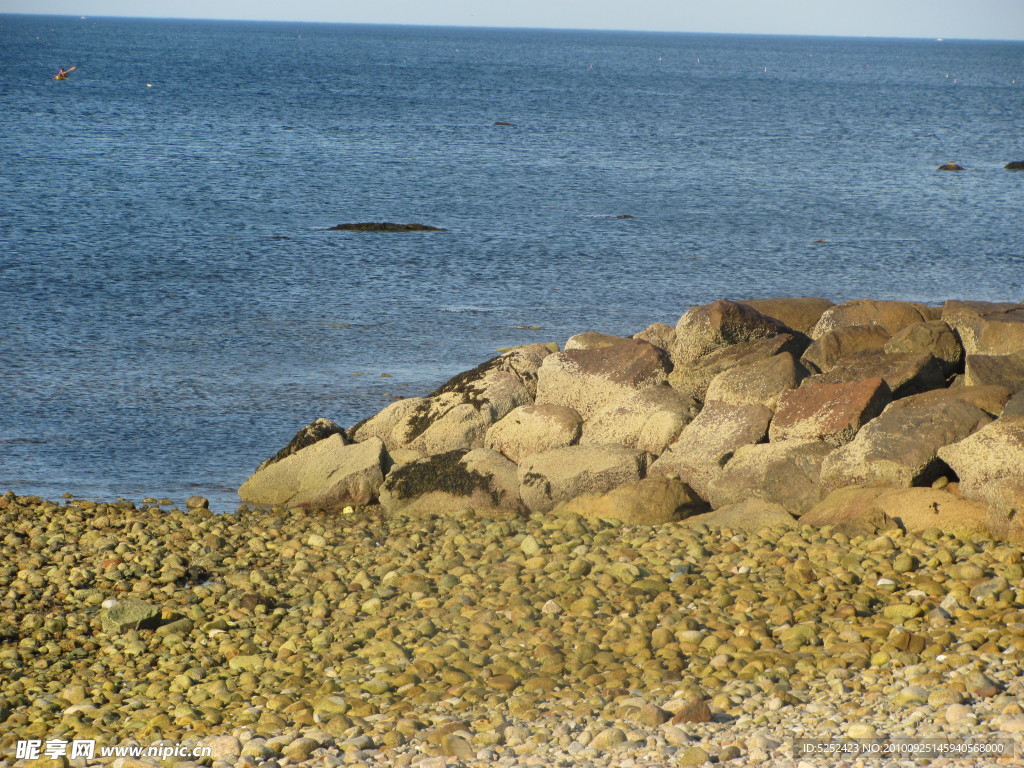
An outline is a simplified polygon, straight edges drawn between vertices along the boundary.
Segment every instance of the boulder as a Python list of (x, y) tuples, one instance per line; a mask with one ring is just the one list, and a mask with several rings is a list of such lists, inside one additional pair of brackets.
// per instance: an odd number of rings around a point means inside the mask
[(891, 334), (880, 325), (855, 325), (834, 328), (819, 335), (803, 354), (801, 362), (814, 372), (825, 372), (856, 355), (882, 350), (891, 338)]
[(852, 441), (834, 451), (826, 458), (822, 468), (821, 483), (825, 492), (851, 485), (901, 487), (929, 484), (945, 473), (946, 467), (936, 454), (940, 448), (963, 439), (991, 421), (991, 416), (965, 400), (957, 399), (923, 402), (909, 398), (889, 404), (883, 413), (863, 426)]
[(679, 523), (680, 526), (691, 528), (703, 525), (713, 528), (728, 528), (733, 530), (753, 532), (764, 528), (779, 529), (789, 529), (796, 528), (800, 525), (781, 505), (761, 499), (749, 499), (738, 503), (729, 505), (707, 513), (690, 516)]
[(469, 508), (481, 514), (520, 514), (526, 511), (518, 492), (519, 484), (515, 465), (501, 454), (487, 448), (468, 451), (458, 450), (426, 457), (394, 468), (388, 475), (380, 491), (380, 504), (390, 512), (402, 511), (407, 514), (429, 514), (448, 515)]
[[(964, 497), (996, 504), (1009, 497), (1005, 489), (1010, 488), (1024, 494), (1024, 417), (1011, 415), (999, 418), (962, 440), (939, 449), (938, 456), (951, 467), (960, 480), (960, 492)], [(1019, 511), (1024, 517), (1024, 507)]]
[(937, 170), (942, 171), (962, 171), (966, 169), (955, 162), (949, 162), (939, 166)]
[(800, 387), (783, 393), (769, 430), (769, 437), (772, 442), (791, 440), (822, 440), (835, 447), (849, 443), (863, 425), (880, 414), (891, 400), (891, 391), (882, 378), (872, 378), (859, 381), (835, 383), (810, 380)]
[(955, 400), (960, 400), (970, 403), (992, 417), (996, 417), (1003, 413), (1013, 392), (1005, 387), (991, 385), (989, 386), (961, 386), (931, 390), (927, 392), (917, 394), (899, 401), (897, 408), (910, 406), (933, 407), (941, 409), (944, 403)]
[(586, 420), (604, 406), (628, 394), (664, 383), (672, 366), (665, 351), (647, 342), (633, 339), (623, 339), (620, 343), (605, 347), (589, 349), (572, 349), (553, 354), (546, 358), (538, 371), (537, 404), (550, 404), (566, 406), (574, 409)]
[(848, 326), (879, 325), (892, 335), (913, 324), (939, 319), (941, 310), (920, 303), (901, 301), (885, 301), (865, 299), (856, 299), (833, 307), (825, 311), (809, 335), (814, 339), (833, 329)]
[(835, 305), (832, 301), (824, 298), (808, 297), (799, 297), (795, 298), (775, 298), (748, 300), (737, 302), (753, 309), (761, 314), (778, 321), (795, 331), (802, 334), (808, 334), (821, 317), (824, 312)]
[(800, 523), (817, 526), (831, 525), (850, 535), (870, 535), (889, 528), (894, 524), (909, 532), (919, 532), (936, 527), (946, 533), (965, 538), (988, 531), (987, 512), (984, 504), (967, 500), (950, 491), (927, 488), (914, 488), (851, 487), (835, 490), (800, 519)]
[(970, 352), (993, 355), (1008, 355), (1017, 354), (1024, 355), (1024, 306), (1017, 305), (1011, 308), (982, 313), (967, 318), (961, 323), (961, 327), (966, 326), (973, 342)]
[(1004, 409), (1001, 413), (1006, 417), (1015, 416), (1024, 416), (1024, 390), (1020, 390), (1007, 401)]
[(618, 486), (637, 482), (645, 476), (650, 455), (640, 450), (619, 446), (602, 447), (577, 445), (560, 448), (530, 456), (520, 464), (518, 472), (521, 499), (532, 512), (549, 512), (560, 504), (587, 493), (604, 493)]
[(797, 363), (791, 354), (785, 352), (766, 359), (739, 365), (717, 374), (710, 382), (705, 396), (707, 400), (714, 400), (735, 404), (750, 404), (761, 405), (774, 410), (782, 394), (797, 387), (799, 383), (807, 374), (806, 369)]
[(392, 403), (376, 414), (352, 426), (348, 431), (349, 437), (356, 442), (362, 442), (374, 437), (381, 439), (385, 444), (389, 451), (397, 450), (402, 443), (401, 439), (396, 441), (392, 436), (395, 426), (400, 422), (422, 407), (427, 402), (427, 398), (419, 397), (412, 397), (399, 400)]
[(559, 505), (553, 512), (560, 514), (575, 514), (588, 519), (616, 520), (629, 525), (654, 525), (678, 521), (692, 515), (707, 511), (707, 506), (688, 486), (677, 480), (647, 478), (642, 480), (615, 488), (605, 493), (592, 493), (584, 494)]
[(962, 367), (964, 356), (963, 348), (957, 336), (946, 322), (939, 320), (909, 325), (895, 334), (884, 346), (884, 351), (889, 354), (927, 354), (937, 359), (942, 367), (943, 373), (947, 376)]
[(1024, 353), (1003, 355), (971, 354), (967, 355), (963, 380), (965, 385), (972, 386), (994, 385), (1004, 387), (1014, 392), (1024, 390)]
[(564, 350), (581, 349), (600, 349), (614, 346), (626, 340), (624, 337), (617, 336), (590, 331), (575, 335), (569, 338), (564, 345)]
[(459, 374), (421, 400), (395, 423), (388, 438), (388, 444), (429, 455), (481, 447), (488, 427), (517, 407), (532, 404), (536, 393), (537, 372), (543, 360), (552, 353), (543, 345), (535, 344), (517, 348), (485, 362), (476, 368)]
[(1004, 166), (1004, 170), (1024, 170), (1024, 161), (1011, 161)]
[(782, 323), (766, 316), (746, 305), (726, 300), (719, 300), (709, 304), (695, 307), (686, 312), (677, 323), (675, 343), (672, 350), (672, 361), (677, 366), (693, 362), (719, 349), (741, 343), (793, 332)]
[(284, 448), (272, 457), (268, 458), (257, 467), (258, 471), (291, 455), (321, 440), (336, 434), (341, 436), (343, 444), (348, 444), (349, 442), (344, 429), (330, 419), (318, 418), (298, 431)]
[(579, 440), (583, 423), (581, 417), (574, 409), (562, 405), (543, 404), (522, 406), (515, 409), (489, 428), (484, 439), (484, 447), (496, 450), (517, 464), (530, 455), (574, 444)]
[(818, 440), (785, 440), (777, 442), (740, 446), (725, 465), (722, 471), (710, 484), (706, 498), (715, 509), (742, 502), (746, 499), (757, 498), (780, 505), (797, 517), (807, 511), (820, 500), (819, 482), (822, 463), (834, 447)]
[(632, 338), (645, 341), (667, 351), (671, 350), (675, 342), (675, 328), (668, 324), (660, 322), (656, 322), (639, 332), (634, 334)]
[(798, 359), (808, 345), (806, 337), (789, 334), (781, 334), (776, 336), (741, 343), (717, 350), (695, 362), (677, 366), (669, 374), (668, 381), (672, 387), (700, 402), (707, 400), (707, 391), (711, 381), (719, 374), (735, 367), (767, 359), (780, 354), (787, 353)]
[(913, 354), (909, 353), (889, 354), (878, 352), (854, 356), (833, 367), (824, 373), (812, 376), (804, 382), (818, 382), (835, 383), (857, 381), (878, 377), (884, 380), (896, 399), (944, 387), (946, 383), (941, 363), (927, 354)]
[(696, 402), (665, 384), (633, 392), (600, 409), (583, 424), (581, 437), (579, 441), (581, 445), (623, 445), (656, 454), (660, 454), (677, 439), (683, 428), (692, 421), (698, 410)]
[(238, 492), (242, 502), (249, 504), (323, 509), (353, 505), (365, 505), (374, 500), (390, 462), (383, 442), (378, 438), (370, 438), (364, 442), (346, 445), (341, 434), (334, 434), (274, 463), (257, 470), (242, 486)]
[(675, 477), (690, 485), (702, 498), (706, 498), (712, 481), (722, 472), (722, 468), (737, 449), (745, 445), (762, 442), (765, 438), (772, 415), (771, 409), (757, 405), (736, 405), (710, 400), (693, 421), (685, 427), (680, 436), (651, 466), (649, 475), (657, 477)]
[(959, 337), (966, 354), (971, 354), (979, 351), (978, 341), (976, 337), (976, 329), (981, 327), (979, 321), (981, 317), (992, 314), (1019, 309), (1021, 305), (1014, 303), (1000, 303), (973, 301), (948, 300), (942, 307), (941, 319), (947, 323)]
[(101, 624), (104, 632), (113, 635), (119, 635), (132, 631), (158, 628), (161, 623), (161, 610), (159, 606), (140, 599), (132, 598), (113, 599), (112, 604), (104, 603), (104, 607), (101, 613)]

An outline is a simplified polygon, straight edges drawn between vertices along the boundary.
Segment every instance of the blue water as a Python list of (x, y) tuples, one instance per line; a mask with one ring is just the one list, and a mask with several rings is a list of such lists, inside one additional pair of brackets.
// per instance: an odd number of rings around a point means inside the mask
[[(784, 295), (901, 298), (937, 303), (949, 298), (1024, 300), (1024, 174), (1001, 170), (1006, 161), (1024, 160), (1024, 43), (799, 38), (5, 16), (0, 23), (0, 488), (55, 497), (65, 491), (93, 498), (208, 495), (217, 509), (234, 509), (237, 486), (302, 425), (321, 415), (347, 425), (375, 412), (396, 396), (421, 394), (506, 345), (563, 339), (587, 328), (625, 335), (711, 299)], [(431, 223), (450, 232), (392, 235), (326, 231), (339, 222), (384, 221)], [(970, 170), (940, 174), (935, 167), (953, 159)], [(78, 66), (67, 82), (49, 80), (58, 67)]]

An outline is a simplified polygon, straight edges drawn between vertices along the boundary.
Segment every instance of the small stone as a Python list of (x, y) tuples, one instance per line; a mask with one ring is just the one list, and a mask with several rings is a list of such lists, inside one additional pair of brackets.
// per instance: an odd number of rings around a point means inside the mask
[(990, 698), (998, 695), (999, 689), (995, 682), (994, 682), (983, 673), (979, 672), (973, 672), (967, 676), (964, 682), (967, 691), (977, 698)]
[(945, 710), (945, 719), (947, 723), (954, 724), (969, 718), (973, 718), (974, 714), (969, 706), (961, 704), (952, 704)]
[(685, 701), (684, 705), (672, 708), (675, 713), (671, 720), (671, 725), (676, 725), (680, 723), (702, 723), (711, 721), (712, 715), (708, 704), (701, 699), (697, 698), (692, 698)]
[(684, 750), (678, 759), (678, 765), (691, 767), (700, 766), (711, 760), (710, 754), (702, 748), (695, 746), (691, 746)]
[(206, 497), (200, 496), (189, 496), (186, 501), (186, 507), (191, 510), (200, 509), (209, 509), (209, 501)]
[(292, 760), (297, 762), (301, 762), (308, 759), (312, 754), (312, 752), (320, 746), (316, 740), (311, 738), (298, 738), (293, 741), (282, 750), (282, 754)]
[(860, 722), (856, 722), (849, 725), (847, 729), (847, 737), (851, 739), (875, 739), (877, 736), (877, 729), (871, 724)]
[(612, 748), (627, 741), (627, 737), (625, 733), (621, 728), (615, 727), (611, 727), (603, 730), (595, 735), (589, 746), (594, 749), (600, 751), (604, 751)]
[(894, 702), (899, 706), (903, 707), (907, 706), (927, 703), (929, 698), (929, 694), (927, 690), (920, 686), (913, 685), (905, 688), (898, 692), (894, 698)]

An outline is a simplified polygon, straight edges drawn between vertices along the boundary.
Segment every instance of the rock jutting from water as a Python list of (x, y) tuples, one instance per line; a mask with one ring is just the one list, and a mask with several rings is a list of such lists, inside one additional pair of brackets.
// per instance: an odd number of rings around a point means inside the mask
[(400, 224), (389, 222), (364, 222), (360, 223), (347, 223), (330, 227), (328, 231), (382, 232), (445, 232), (449, 230), (419, 223)]
[[(442, 513), (468, 508), (486, 517), (532, 513), (599, 515), (626, 522), (685, 521), (696, 514), (705, 524), (758, 525), (766, 519), (861, 529), (875, 521), (914, 531), (936, 528), (962, 536), (983, 532), (1017, 543), (1024, 542), (1024, 304), (948, 300), (941, 308), (905, 301), (856, 300), (837, 305), (819, 297), (738, 301), (721, 300), (686, 311), (674, 328), (659, 322), (629, 338), (590, 332), (571, 337), (562, 348), (539, 344), (518, 347), (455, 377), (427, 396), (403, 399), (345, 431), (323, 419), (303, 429), (274, 463), (262, 465), (239, 491), (244, 504), (327, 509), (380, 503), (385, 509)], [(647, 478), (678, 484), (678, 489), (660, 488), (647, 506)], [(677, 509), (665, 509), (669, 499), (679, 499)]]

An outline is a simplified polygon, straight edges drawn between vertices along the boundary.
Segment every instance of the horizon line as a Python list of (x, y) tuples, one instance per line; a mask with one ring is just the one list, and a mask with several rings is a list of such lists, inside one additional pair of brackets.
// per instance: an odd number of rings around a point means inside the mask
[(990, 42), (1023, 43), (1024, 38), (973, 38), (889, 35), (862, 35), (818, 33), (776, 32), (755, 32), (675, 30), (569, 27), (548, 27), (454, 24), (427, 24), (423, 23), (331, 21), (300, 19), (273, 19), (170, 16), (146, 16), (95, 14), (42, 13), (22, 11), (2, 11), (0, 16), (32, 16), (86, 20), (91, 19), (123, 19), (128, 20), (222, 22), (285, 24), (313, 24), (326, 25), (414, 27), (432, 29), (465, 29), (554, 32), (636, 33), (641, 34), (686, 35), (708, 35), (758, 37), (790, 37), (834, 39), (928, 41), (936, 42)]

